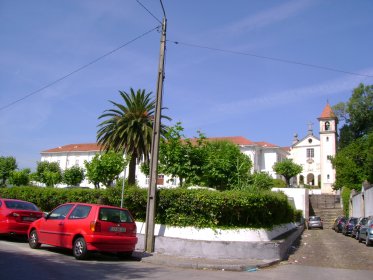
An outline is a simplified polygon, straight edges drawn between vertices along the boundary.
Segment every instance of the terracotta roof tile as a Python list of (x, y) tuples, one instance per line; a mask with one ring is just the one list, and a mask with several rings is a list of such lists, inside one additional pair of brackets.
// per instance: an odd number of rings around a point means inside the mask
[(240, 136), (236, 136), (232, 137), (210, 137), (206, 139), (209, 141), (228, 141), (233, 143), (237, 145), (255, 145), (255, 142), (252, 141), (244, 137)]
[(336, 118), (336, 116), (331, 107), (329, 104), (330, 103), (327, 103), (324, 109), (319, 118), (322, 119), (329, 118), (327, 119), (332, 118)]
[(41, 152), (44, 153), (53, 153), (70, 152), (74, 151), (75, 152), (83, 152), (96, 151), (100, 151), (102, 147), (95, 143), (86, 143), (84, 144), (72, 144), (61, 146), (43, 151)]
[(279, 146), (268, 142), (262, 141), (258, 142), (255, 142), (256, 144), (262, 147), (279, 147)]

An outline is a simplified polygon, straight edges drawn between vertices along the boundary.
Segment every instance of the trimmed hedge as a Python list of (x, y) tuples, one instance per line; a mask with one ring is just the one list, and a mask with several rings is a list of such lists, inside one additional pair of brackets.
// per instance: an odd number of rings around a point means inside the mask
[[(282, 193), (269, 191), (254, 193), (242, 191), (226, 191), (222, 192), (206, 190), (188, 190), (180, 188), (174, 189), (160, 189), (157, 193), (156, 223), (175, 226), (192, 226), (202, 228), (270, 228), (276, 225), (301, 220), (301, 211), (294, 210), (289, 204), (286, 196)], [(71, 202), (99, 203), (119, 206), (121, 198), (121, 187), (104, 190), (74, 188), (70, 189), (42, 188), (32, 187), (0, 188), (0, 196), (6, 198), (15, 198), (32, 202), (38, 206), (44, 211), (50, 211), (61, 203)], [(124, 206), (130, 210), (136, 220), (144, 221), (146, 216), (147, 190), (134, 187), (126, 187), (124, 195)]]

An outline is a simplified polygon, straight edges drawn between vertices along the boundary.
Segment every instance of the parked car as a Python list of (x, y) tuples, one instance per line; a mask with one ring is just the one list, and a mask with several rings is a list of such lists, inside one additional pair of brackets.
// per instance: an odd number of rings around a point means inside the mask
[(78, 203), (67, 203), (59, 206), (53, 210), (46, 216), (32, 223), (28, 232), (29, 242), (29, 246), (34, 249), (38, 248), (43, 244), (67, 248), (73, 250), (73, 254), (76, 259), (86, 259), (91, 251), (116, 253), (120, 257), (128, 257), (133, 253), (136, 244), (138, 240), (136, 236), (136, 224), (131, 214), (127, 209), (105, 205)]
[(323, 229), (323, 222), (321, 218), (322, 217), (316, 216), (310, 216), (307, 221), (307, 229), (318, 228)]
[(368, 218), (364, 217), (360, 217), (362, 218), (359, 218), (357, 223), (354, 227), (352, 231), (351, 236), (356, 238), (356, 240), (359, 240), (360, 228), (362, 225), (366, 225), (365, 224), (368, 220)]
[(36, 220), (43, 216), (43, 212), (41, 212), (37, 206), (30, 202), (25, 201), (21, 200), (12, 199), (0, 198), (0, 234), (15, 235), (27, 235), (28, 230), (31, 223)]
[(346, 221), (346, 217), (342, 216), (339, 216), (335, 221), (332, 227), (332, 229), (336, 231), (337, 232), (342, 232), (342, 230), (343, 226)]
[(343, 226), (342, 231), (343, 234), (346, 235), (346, 236), (351, 234), (354, 227), (357, 223), (358, 219), (359, 218), (351, 217), (347, 219)]
[(359, 242), (362, 242), (364, 240), (367, 247), (373, 243), (373, 217), (371, 216), (367, 221), (365, 224), (360, 227), (359, 240)]

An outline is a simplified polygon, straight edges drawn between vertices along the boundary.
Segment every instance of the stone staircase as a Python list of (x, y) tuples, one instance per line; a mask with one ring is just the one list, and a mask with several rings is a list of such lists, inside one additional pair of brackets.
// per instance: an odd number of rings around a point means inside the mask
[(343, 210), (341, 206), (340, 199), (340, 195), (327, 195), (310, 195), (309, 215), (315, 215), (319, 216), (323, 219), (324, 223), (324, 228), (331, 228), (333, 224), (335, 219), (339, 216), (343, 215)]

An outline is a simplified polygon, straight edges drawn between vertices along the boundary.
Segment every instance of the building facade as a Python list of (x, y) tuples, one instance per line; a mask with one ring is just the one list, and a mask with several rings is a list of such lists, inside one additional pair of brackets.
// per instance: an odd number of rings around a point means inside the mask
[(332, 187), (335, 182), (336, 173), (329, 158), (335, 156), (337, 145), (337, 130), (338, 120), (329, 104), (327, 104), (318, 119), (319, 125), (319, 137), (316, 137), (313, 133), (312, 124), (309, 124), (308, 132), (306, 136), (299, 140), (297, 133), (294, 137), (293, 144), (290, 149), (290, 157), (296, 163), (303, 167), (303, 172), (293, 179), (293, 184), (298, 185), (302, 185), (306, 184), (320, 187), (322, 193), (333, 193), (333, 189)]
[[(273, 171), (272, 166), (277, 162), (287, 158), (289, 154), (287, 150), (273, 144), (266, 142), (254, 142), (241, 136), (236, 137), (226, 137), (208, 138), (207, 141), (216, 141), (220, 140), (224, 141), (228, 141), (237, 145), (241, 151), (243, 153), (249, 156), (253, 164), (252, 172), (259, 171), (268, 173), (274, 178), (278, 178), (278, 175)], [(84, 161), (90, 162), (97, 153), (101, 153), (101, 147), (94, 143), (89, 143), (87, 144), (71, 144), (50, 149), (41, 152), (41, 161), (57, 162), (62, 170), (65, 170), (74, 166), (78, 166), (85, 169)], [(174, 187), (178, 185), (178, 178), (171, 178), (169, 175), (158, 174), (157, 185), (160, 187)], [(136, 178), (137, 182), (140, 187), (148, 187), (149, 183), (149, 177), (141, 172), (140, 166), (137, 166), (136, 171)], [(82, 187), (94, 187), (85, 179), (81, 184)], [(65, 187), (62, 183), (59, 187)], [(123, 177), (123, 172), (120, 176)]]
[[(320, 187), (322, 193), (333, 193), (332, 187), (335, 181), (335, 172), (329, 158), (336, 155), (337, 131), (338, 120), (329, 104), (327, 104), (318, 119), (319, 125), (319, 135), (318, 137), (313, 134), (312, 124), (309, 124), (307, 135), (300, 140), (296, 134), (292, 145), (289, 150), (267, 142), (255, 142), (241, 136), (231, 137), (225, 137), (207, 138), (208, 141), (217, 141), (219, 140), (228, 141), (237, 145), (242, 153), (248, 155), (253, 163), (252, 172), (267, 172), (274, 178), (282, 178), (273, 171), (273, 164), (281, 161), (286, 158), (291, 158), (296, 163), (303, 167), (303, 172), (294, 178), (291, 183), (295, 186), (310, 185)], [(86, 144), (71, 144), (50, 149), (41, 152), (41, 161), (58, 162), (62, 171), (75, 165), (85, 169), (84, 162), (89, 161), (98, 153), (101, 153), (101, 147), (94, 143)], [(179, 183), (177, 178), (173, 178), (159, 173), (157, 181), (158, 187), (176, 187)], [(148, 187), (149, 183), (149, 179), (147, 175), (142, 173), (139, 166), (137, 166), (136, 178), (137, 182), (140, 187)], [(94, 187), (86, 180), (81, 183), (81, 187)]]

